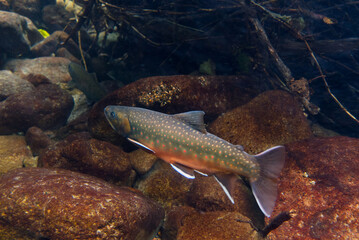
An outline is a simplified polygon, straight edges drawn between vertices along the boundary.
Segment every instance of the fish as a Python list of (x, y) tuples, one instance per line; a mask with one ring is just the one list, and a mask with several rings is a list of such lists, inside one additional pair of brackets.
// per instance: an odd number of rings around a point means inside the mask
[(76, 63), (72, 62), (71, 62), (68, 67), (69, 73), (72, 79), (69, 83), (70, 88), (71, 87), (75, 87), (82, 91), (85, 95), (89, 102), (94, 103), (92, 102), (96, 102), (101, 99), (106, 95), (106, 91), (103, 88), (98, 81), (95, 73), (89, 73), (80, 65)]
[(154, 154), (161, 159), (167, 162), (178, 172), (185, 177), (191, 179), (195, 178), (195, 172), (207, 176), (213, 176), (222, 188), (230, 201), (234, 204), (233, 192), (238, 176), (242, 176), (249, 180), (250, 186), (253, 194), (259, 207), (265, 216), (270, 217), (275, 205), (277, 193), (278, 178), (285, 161), (285, 150), (284, 146), (275, 146), (256, 155), (251, 155), (245, 152), (242, 146), (232, 144), (210, 133), (206, 130), (203, 118), (205, 113), (202, 111), (193, 111), (176, 114), (171, 115), (143, 108), (113, 105), (105, 106), (104, 113), (111, 127), (119, 134), (146, 151)]

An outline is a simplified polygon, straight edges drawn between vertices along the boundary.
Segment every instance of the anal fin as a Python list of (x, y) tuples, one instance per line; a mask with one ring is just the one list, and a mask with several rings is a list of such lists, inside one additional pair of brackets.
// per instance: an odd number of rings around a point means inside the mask
[(228, 174), (216, 173), (214, 176), (215, 178), (222, 188), (231, 202), (234, 204), (233, 193), (235, 183), (237, 179), (237, 176), (234, 174)]

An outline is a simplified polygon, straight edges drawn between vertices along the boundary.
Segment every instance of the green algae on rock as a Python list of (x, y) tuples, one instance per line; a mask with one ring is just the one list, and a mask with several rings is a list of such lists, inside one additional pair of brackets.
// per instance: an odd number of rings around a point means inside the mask
[(35, 235), (53, 239), (69, 240), (76, 239), (152, 239), (164, 217), (164, 211), (157, 203), (147, 198), (137, 190), (125, 187), (117, 187), (104, 181), (94, 177), (66, 170), (39, 168), (16, 169), (0, 177), (0, 211), (1, 225), (11, 230), (16, 229), (24, 235)]
[(359, 232), (359, 192), (358, 188), (359, 184), (359, 139), (339, 136), (340, 137), (320, 138), (314, 138), (288, 144), (286, 146), (288, 158), (281, 174), (281, 180), (279, 186), (279, 193), (276, 207), (274, 210), (273, 217), (283, 211), (293, 211), (295, 216), (289, 221), (285, 222), (281, 227), (270, 233), (268, 237), (273, 240), (287, 239), (291, 240), (304, 239), (357, 239)]
[(234, 144), (238, 144), (243, 146), (246, 152), (251, 154), (260, 152), (272, 146), (279, 145), (312, 137), (312, 133), (308, 122), (295, 98), (288, 93), (280, 90), (275, 90), (271, 91), (267, 91), (259, 95), (246, 104), (236, 108), (222, 115), (209, 125), (210, 132)]

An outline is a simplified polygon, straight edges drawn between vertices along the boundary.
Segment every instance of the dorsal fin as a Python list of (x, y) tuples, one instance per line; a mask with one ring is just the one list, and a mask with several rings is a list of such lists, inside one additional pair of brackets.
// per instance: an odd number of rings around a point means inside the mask
[(176, 114), (175, 114), (172, 116), (183, 122), (187, 124), (193, 128), (205, 134), (207, 133), (204, 122), (203, 117), (205, 113), (202, 111), (191, 111), (182, 113)]
[(241, 150), (239, 151), (244, 151), (244, 147), (241, 145), (234, 145), (236, 149)]

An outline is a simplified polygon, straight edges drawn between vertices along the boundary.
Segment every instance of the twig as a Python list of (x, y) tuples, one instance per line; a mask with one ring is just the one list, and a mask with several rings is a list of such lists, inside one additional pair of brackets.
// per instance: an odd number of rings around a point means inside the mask
[[(300, 40), (304, 42), (310, 54), (313, 59), (323, 81), (327, 91), (341, 109), (357, 123), (359, 124), (359, 120), (352, 114), (348, 111), (346, 107), (339, 101), (331, 91), (319, 63), (318, 62), (313, 51), (305, 38), (297, 31), (292, 28), (289, 24), (276, 14), (275, 14), (252, 0), (249, 1), (256, 6), (259, 7), (270, 15), (274, 19), (280, 22), (286, 27)], [(273, 47), (268, 45), (269, 52), (271, 53), (275, 60), (277, 60), (277, 56), (280, 59), (278, 55), (275, 51)], [(302, 98), (304, 106), (309, 107), (309, 109), (315, 106), (306, 99)], [(283, 76), (288, 84), (288, 73), (290, 74), (290, 70), (289, 72), (284, 71), (286, 70), (283, 67), (282, 72)], [(277, 66), (280, 71), (283, 64), (285, 66), (283, 62), (278, 60), (279, 61), (275, 61)], [(267, 39), (263, 39), (266, 41), (268, 39), (265, 33), (264, 29), (260, 30), (259, 35), (264, 35)], [(258, 20), (256, 21), (251, 21), (256, 25), (261, 27), (261, 26)], [(270, 44), (269, 39), (268, 42)]]
[(80, 30), (81, 27), (85, 21), (89, 16), (91, 12), (92, 6), (94, 5), (95, 1), (96, 0), (90, 0), (86, 6), (83, 12), (80, 17), (75, 26), (72, 30), (67, 38), (62, 44), (65, 45), (67, 45), (66, 44), (70, 38), (72, 38), (75, 33)]

